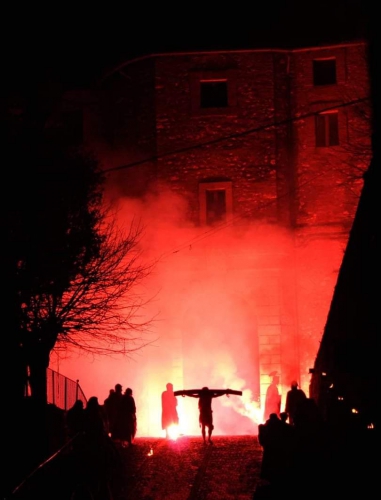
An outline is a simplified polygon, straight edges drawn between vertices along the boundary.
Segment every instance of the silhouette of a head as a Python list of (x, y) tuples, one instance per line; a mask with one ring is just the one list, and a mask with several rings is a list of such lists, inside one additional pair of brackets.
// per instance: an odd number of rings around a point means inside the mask
[(99, 404), (98, 399), (96, 396), (91, 396), (87, 402), (87, 406), (85, 406), (89, 409), (93, 409), (98, 408)]
[(273, 371), (268, 375), (272, 378), (272, 382), (276, 384), (280, 383), (279, 382), (279, 376), (277, 371)]

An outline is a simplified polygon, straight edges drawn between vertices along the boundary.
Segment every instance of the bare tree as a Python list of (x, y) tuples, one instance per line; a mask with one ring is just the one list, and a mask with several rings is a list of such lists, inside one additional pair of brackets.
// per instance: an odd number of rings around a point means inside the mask
[(144, 229), (139, 222), (133, 220), (127, 233), (122, 233), (112, 218), (103, 232), (105, 238), (98, 254), (86, 267), (83, 273), (75, 278), (57, 303), (46, 297), (43, 305), (39, 309), (38, 313), (46, 313), (48, 317), (54, 317), (57, 324), (62, 326), (57, 338), (56, 349), (66, 349), (74, 348), (91, 353), (105, 355), (119, 353), (128, 355), (151, 342), (145, 336), (150, 333), (152, 318), (143, 318), (143, 310), (148, 301), (136, 290), (153, 269), (154, 263), (143, 263), (139, 245)]
[(30, 297), (30, 302), (23, 308), (22, 337), (22, 344), (29, 371), (29, 382), (32, 396), (46, 402), (46, 368), (48, 367), (50, 354), (53, 349), (66, 351), (75, 349), (98, 355), (122, 354), (127, 356), (152, 342), (149, 338), (153, 318), (144, 317), (143, 310), (148, 301), (137, 289), (152, 270), (154, 263), (143, 263), (139, 247), (140, 239), (143, 233), (143, 228), (139, 222), (133, 221), (126, 235), (118, 228), (114, 219), (105, 216), (100, 221), (97, 229), (102, 236), (102, 242), (96, 255), (71, 279), (63, 293), (54, 286)]
[[(59, 128), (45, 126), (52, 106), (46, 108), (46, 92), (42, 92), (42, 103), (35, 92), (27, 91), (24, 95), (0, 100), (0, 128), (2, 132), (3, 169), (6, 173), (9, 196), (4, 196), (1, 217), (3, 241), (2, 249), (3, 305), (2, 365), (7, 368), (2, 378), (2, 396), (7, 407), (4, 426), (12, 441), (5, 436), (2, 443), (5, 454), (10, 457), (14, 446), (22, 452), (8, 464), (5, 476), (11, 485), (16, 482), (16, 476), (26, 474), (31, 465), (40, 463), (49, 454), (49, 406), (47, 402), (46, 372), (52, 350), (75, 348), (98, 354), (122, 353), (127, 354), (146, 346), (151, 321), (144, 316), (142, 311), (146, 302), (138, 289), (155, 264), (144, 264), (139, 245), (144, 228), (135, 220), (125, 233), (118, 228), (114, 214), (103, 207), (104, 176), (96, 160), (82, 148), (68, 147), (65, 136)], [(30, 397), (25, 398), (28, 383), (31, 390)], [(21, 470), (20, 454), (25, 471)]]
[[(12, 148), (14, 183), (18, 187), (4, 212), (4, 285), (7, 292), (4, 302), (5, 317), (9, 330), (3, 341), (5, 357), (10, 363), (9, 394), (15, 404), (23, 398), (28, 384), (31, 390), (31, 398), (45, 406), (47, 401), (46, 373), (51, 351), (56, 347), (60, 349), (76, 348), (97, 354), (130, 353), (146, 345), (150, 320), (143, 316), (144, 298), (138, 291), (138, 287), (151, 270), (154, 263), (143, 264), (139, 243), (144, 229), (138, 221), (133, 221), (127, 233), (118, 228), (116, 214), (103, 206), (103, 176), (96, 161), (85, 152), (69, 152), (57, 146), (50, 149), (51, 142), (47, 145), (43, 141), (39, 148), (27, 147), (21, 140), (20, 147)], [(20, 166), (28, 162), (29, 167), (25, 175), (20, 176)]]

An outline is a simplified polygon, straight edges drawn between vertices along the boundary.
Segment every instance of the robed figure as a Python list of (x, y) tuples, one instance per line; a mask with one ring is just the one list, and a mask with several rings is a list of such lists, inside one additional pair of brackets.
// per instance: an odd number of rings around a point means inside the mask
[(167, 438), (169, 433), (169, 428), (173, 425), (178, 425), (179, 419), (177, 409), (178, 402), (173, 390), (173, 383), (166, 383), (166, 390), (162, 392), (161, 403), (162, 401), (162, 413), (161, 418), (162, 428), (165, 432)]

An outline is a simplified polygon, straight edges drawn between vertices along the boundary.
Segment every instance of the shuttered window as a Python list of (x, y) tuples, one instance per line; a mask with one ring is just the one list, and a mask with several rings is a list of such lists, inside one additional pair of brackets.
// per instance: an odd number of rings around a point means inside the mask
[(339, 143), (338, 111), (333, 112), (317, 114), (315, 118), (315, 129), (316, 147), (334, 146), (339, 144)]

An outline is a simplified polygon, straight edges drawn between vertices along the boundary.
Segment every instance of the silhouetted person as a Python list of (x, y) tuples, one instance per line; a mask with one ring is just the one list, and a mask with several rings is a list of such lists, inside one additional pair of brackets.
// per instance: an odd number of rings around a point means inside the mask
[(91, 396), (88, 401), (86, 407), (84, 411), (84, 430), (86, 434), (92, 437), (97, 438), (102, 437), (106, 432), (102, 408), (99, 404), (97, 396)]
[(294, 424), (295, 416), (299, 406), (306, 400), (306, 395), (302, 389), (298, 388), (298, 384), (295, 380), (291, 382), (291, 389), (287, 393), (286, 397), (285, 412), (288, 414), (289, 422), (292, 426)]
[(77, 400), (70, 409), (66, 412), (66, 422), (67, 434), (69, 438), (72, 438), (79, 433), (84, 431), (84, 421), (85, 417), (84, 404), (82, 400)]
[(113, 439), (122, 443), (123, 448), (128, 445), (131, 446), (137, 430), (136, 409), (135, 401), (133, 396), (133, 392), (131, 388), (127, 388), (120, 401), (118, 409), (118, 413), (113, 430)]
[(204, 443), (206, 443), (206, 428), (208, 428), (208, 440), (209, 444), (213, 444), (211, 439), (213, 430), (214, 430), (213, 420), (212, 399), (224, 395), (221, 391), (215, 392), (211, 390), (207, 387), (203, 387), (198, 395), (193, 395), (189, 394), (190, 397), (194, 397), (199, 399), (198, 403), (199, 415), (199, 422)]
[(48, 453), (52, 454), (55, 452), (65, 444), (67, 436), (67, 432), (65, 418), (65, 411), (60, 408), (54, 404), (51, 403), (46, 405), (46, 414), (48, 434)]
[[(292, 469), (294, 461), (294, 455), (296, 442), (295, 437), (295, 429), (288, 421), (288, 414), (285, 412), (280, 412), (280, 419), (282, 426), (282, 438), (284, 446), (285, 456), (284, 467), (285, 465), (285, 473), (292, 475)], [(293, 479), (290, 475), (287, 482), (291, 485)]]
[(113, 388), (109, 390), (109, 394), (107, 398), (104, 400), (104, 404), (103, 405), (106, 422), (106, 430), (109, 435), (111, 435), (110, 423), (109, 416), (112, 412), (112, 408), (110, 408), (110, 404), (112, 406), (113, 395), (115, 392), (115, 388), (114, 390)]
[(118, 415), (119, 407), (122, 397), (123, 397), (122, 386), (121, 384), (116, 384), (114, 390), (112, 389), (110, 390), (109, 395), (104, 401), (104, 408), (107, 420), (106, 430), (111, 437), (115, 439), (114, 433), (114, 429)]
[(287, 421), (288, 420), (288, 416), (287, 412), (281, 412), (280, 415), (280, 419), (282, 423), (287, 424), (289, 425)]
[(161, 398), (162, 410), (161, 419), (162, 429), (165, 431), (167, 439), (169, 436), (168, 429), (173, 425), (178, 425), (179, 419), (177, 409), (178, 402), (176, 397), (173, 391), (173, 383), (166, 383), (166, 390), (162, 392)]
[(279, 377), (275, 371), (269, 374), (272, 378), (272, 380), (266, 391), (265, 403), (264, 416), (264, 421), (268, 420), (270, 414), (275, 413), (278, 417), (280, 416), (281, 398), (278, 388), (279, 381)]
[(119, 454), (112, 440), (107, 434), (103, 416), (102, 407), (99, 403), (97, 397), (91, 396), (88, 401), (84, 412), (85, 416), (84, 421), (84, 432), (76, 438), (76, 444), (74, 448), (73, 461), (73, 470), (76, 476), (75, 482), (82, 486), (89, 496), (78, 498), (92, 498), (98, 500), (109, 498), (110, 486), (113, 475), (120, 472), (122, 465)]
[[(305, 482), (322, 487), (325, 483), (327, 476), (327, 468), (330, 456), (330, 449), (325, 424), (320, 412), (314, 400), (306, 397), (298, 405), (294, 418), (294, 422), (293, 426), (295, 433), (294, 465), (300, 476), (304, 478)], [(299, 493), (303, 494), (304, 490)]]
[(258, 425), (258, 439), (263, 449), (261, 469), (261, 477), (269, 482), (273, 488), (279, 491), (282, 487), (288, 481), (291, 470), (293, 454), (293, 435), (290, 431), (294, 430), (288, 423), (280, 419), (276, 413), (272, 413), (264, 424)]

